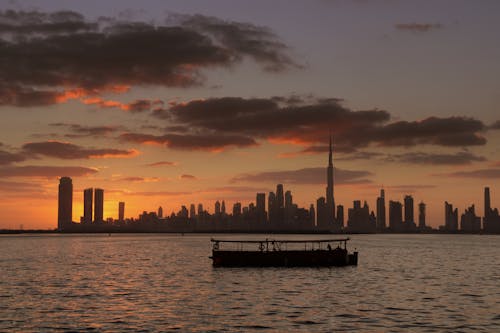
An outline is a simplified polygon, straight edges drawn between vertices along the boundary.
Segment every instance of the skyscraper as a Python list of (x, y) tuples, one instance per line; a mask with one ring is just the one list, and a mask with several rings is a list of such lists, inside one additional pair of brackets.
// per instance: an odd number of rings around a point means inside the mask
[(222, 200), (221, 208), (221, 212), (223, 215), (226, 214), (226, 209), (225, 202), (226, 201)]
[(89, 188), (84, 190), (84, 209), (83, 222), (86, 223), (92, 223), (93, 202), (93, 189)]
[(414, 217), (414, 201), (412, 196), (410, 195), (406, 195), (404, 199), (404, 222), (408, 224), (411, 224), (415, 222)]
[(257, 193), (256, 196), (256, 207), (258, 219), (259, 222), (262, 223), (266, 221), (265, 201), (266, 200), (265, 195), (265, 193)]
[(399, 202), (390, 200), (389, 205), (389, 226), (390, 230), (394, 232), (398, 232), (402, 231), (403, 227), (402, 222), (402, 204)]
[(221, 214), (221, 203), (217, 200), (215, 203), (215, 214), (217, 215)]
[(445, 230), (448, 231), (456, 232), (458, 229), (458, 209), (453, 209), (453, 205), (448, 203), (449, 202), (445, 202)]
[(490, 195), (490, 191), (489, 187), (485, 187), (484, 192), (484, 217), (487, 218), (488, 218), (491, 212), (491, 206)]
[(422, 230), (426, 228), (426, 206), (424, 202), (421, 202), (419, 205), (419, 221), (418, 228)]
[(119, 202), (119, 211), (118, 216), (119, 216), (118, 218), (119, 222), (123, 222), (124, 220), (125, 203), (126, 202)]
[(334, 180), (333, 169), (334, 171), (333, 162), (333, 149), (332, 138), (330, 135), (329, 142), (329, 163), (327, 169), (327, 177), (326, 200), (326, 210), (327, 208), (326, 216), (328, 220), (328, 223), (333, 223), (335, 219), (335, 211), (334, 188)]
[(381, 231), (385, 229), (386, 227), (386, 216), (385, 197), (385, 193), (384, 189), (381, 189), (380, 193), (380, 197), (377, 198), (377, 205), (376, 210), (377, 208), (376, 224), (377, 230)]
[(73, 190), (72, 179), (69, 177), (62, 177), (60, 179), (58, 195), (58, 230), (63, 230), (70, 226), (72, 222), (72, 208)]
[(276, 196), (277, 208), (281, 209), (284, 208), (284, 191), (283, 186), (282, 184), (278, 184), (276, 190)]
[(197, 217), (196, 216), (195, 204), (191, 204), (190, 207), (189, 213), (189, 217), (193, 219)]
[(158, 212), (157, 214), (158, 218), (163, 218), (163, 209), (161, 206), (158, 208)]
[(96, 188), (94, 191), (94, 222), (97, 223), (101, 223), (104, 221), (103, 218), (103, 208), (104, 190), (102, 189)]

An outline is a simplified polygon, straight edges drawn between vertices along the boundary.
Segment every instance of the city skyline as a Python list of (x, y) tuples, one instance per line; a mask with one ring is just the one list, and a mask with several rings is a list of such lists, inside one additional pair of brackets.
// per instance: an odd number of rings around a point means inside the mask
[[(459, 220), (459, 210), (445, 200), (444, 205), (444, 223), (437, 228), (427, 225), (426, 205), (422, 200), (418, 205), (418, 220), (415, 216), (415, 208), (414, 197), (405, 194), (403, 202), (390, 200), (388, 207), (389, 220), (386, 219), (385, 189), (381, 189), (376, 205), (376, 210), (371, 210), (366, 200), (354, 200), (351, 208), (347, 207), (347, 221), (344, 220), (344, 205), (335, 206), (334, 189), (334, 173), (332, 136), (330, 135), (328, 156), (328, 164), (326, 168), (326, 194), (316, 200), (316, 206), (300, 207), (294, 202), (292, 192), (285, 189), (284, 184), (277, 184), (275, 192), (269, 192), (266, 211), (266, 194), (261, 192), (256, 193), (254, 201), (245, 206), (240, 201), (233, 204), (232, 213), (227, 211), (225, 200), (215, 202), (212, 214), (199, 203), (197, 212), (194, 203), (182, 205), (179, 211), (164, 215), (162, 205), (155, 211), (144, 211), (136, 218), (125, 218), (125, 202), (118, 202), (118, 219), (103, 218), (104, 189), (87, 188), (83, 191), (84, 201), (84, 210), (79, 223), (72, 220), (73, 192), (73, 185), (70, 177), (59, 178), (58, 215), (57, 231), (62, 232), (255, 232), (352, 233), (427, 233), (431, 232), (462, 233), (500, 233), (500, 214), (498, 209), (491, 206), (490, 187), (484, 187), (484, 217), (477, 216), (474, 203), (464, 211)], [(94, 217), (92, 220), (92, 206), (94, 202)]]
[[(377, 212), (381, 188), (385, 190), (385, 222), (388, 226), (390, 201), (403, 201), (406, 195), (412, 195), (415, 212), (412, 219), (418, 228), (418, 203), (425, 202), (426, 224), (436, 228), (444, 222), (443, 205), (447, 200), (460, 214), (468, 209), (467, 227), (474, 228), (474, 215), (489, 215), (480, 199), (486, 186), (496, 193), (500, 188), (500, 126), (498, 88), (500, 46), (497, 42), (499, 1), (386, 1), (275, 1), (270, 12), (268, 2), (215, 0), (210, 3), (192, 0), (90, 1), (80, 2), (28, 0), (0, 4), (0, 112), (3, 120), (0, 126), (0, 228), (52, 229), (57, 221), (58, 178), (70, 176), (74, 187), (72, 220), (79, 221), (81, 215), (94, 221), (96, 197), (84, 199), (84, 189), (105, 189), (106, 198), (97, 210), (98, 219), (118, 218), (117, 202), (125, 202), (128, 217), (163, 206), (165, 216), (185, 204), (201, 202), (212, 210), (217, 200), (225, 200), (228, 212), (236, 201), (246, 205), (256, 200), (255, 193), (274, 191), (276, 184), (284, 184), (298, 206), (308, 208), (324, 196), (327, 215), (343, 214), (345, 222), (355, 200), (367, 201), (371, 211)], [(335, 139), (335, 192), (325, 176), (325, 160), (331, 133)], [(498, 197), (492, 195), (491, 208), (500, 206)]]

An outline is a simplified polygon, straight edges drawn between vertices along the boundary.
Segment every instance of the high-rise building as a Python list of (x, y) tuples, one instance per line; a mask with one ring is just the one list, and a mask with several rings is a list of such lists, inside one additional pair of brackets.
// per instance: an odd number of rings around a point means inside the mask
[(221, 212), (223, 215), (226, 214), (226, 209), (225, 202), (226, 201), (222, 200), (221, 207)]
[(94, 191), (94, 222), (97, 223), (101, 223), (104, 221), (103, 216), (103, 210), (104, 194), (104, 190), (102, 189), (96, 188)]
[(414, 223), (415, 222), (414, 215), (414, 201), (412, 196), (410, 195), (406, 195), (404, 199), (404, 222), (405, 222), (407, 226)]
[(326, 201), (324, 197), (317, 198), (316, 211), (317, 216), (316, 221), (316, 225), (318, 229), (324, 230), (328, 230), (330, 229), (330, 225), (328, 221), (327, 209), (326, 205)]
[(445, 202), (445, 225), (444, 230), (454, 232), (458, 231), (458, 209), (453, 209), (453, 205), (448, 203), (449, 202)]
[(221, 213), (221, 203), (217, 200), (215, 203), (215, 213), (216, 215), (220, 215)]
[(158, 210), (157, 214), (158, 218), (163, 218), (163, 208), (160, 206), (158, 209)]
[(269, 222), (272, 226), (276, 224), (277, 216), (277, 212), (278, 210), (277, 205), (276, 196), (274, 192), (269, 192), (268, 197), (268, 216)]
[(484, 192), (484, 204), (485, 208), (484, 209), (483, 228), (484, 232), (489, 233), (500, 233), (500, 216), (499, 211), (496, 207), (494, 210), (491, 206), (490, 195), (490, 191), (489, 187), (485, 187)]
[(326, 217), (329, 223), (333, 224), (335, 221), (335, 211), (334, 188), (334, 178), (333, 155), (333, 149), (332, 138), (330, 135), (329, 142), (329, 163), (327, 169), (327, 176), (326, 199)]
[(93, 188), (89, 188), (84, 190), (84, 208), (83, 223), (92, 223), (93, 219), (92, 220), (93, 206)]
[(487, 218), (488, 218), (491, 213), (491, 206), (490, 195), (490, 191), (489, 187), (485, 187), (484, 192), (484, 217)]
[(422, 230), (425, 229), (426, 229), (426, 206), (424, 202), (420, 202), (419, 205), (419, 215), (418, 228)]
[(470, 232), (479, 233), (481, 230), (481, 218), (475, 214), (475, 207), (473, 204), (472, 206), (465, 210), (465, 213), (461, 215), (460, 229), (464, 232)]
[(403, 229), (402, 207), (402, 205), (400, 202), (391, 200), (389, 203), (389, 227), (391, 231), (396, 232), (401, 232)]
[(266, 198), (265, 197), (265, 193), (257, 193), (256, 196), (256, 206), (257, 216), (258, 222), (263, 223), (266, 221), (266, 217), (265, 202)]
[(125, 204), (125, 202), (119, 202), (118, 213), (118, 218), (119, 222), (123, 222), (124, 220)]
[(240, 202), (237, 202), (233, 204), (233, 216), (240, 216), (242, 213), (242, 206)]
[(280, 208), (278, 209), (284, 208), (284, 191), (283, 186), (282, 184), (278, 184), (276, 190), (276, 196), (277, 208)]
[(72, 179), (69, 177), (61, 177), (60, 180), (58, 194), (58, 230), (64, 230), (71, 226), (72, 220), (72, 208), (73, 190)]
[(192, 219), (196, 218), (196, 211), (195, 206), (196, 205), (192, 204), (191, 203), (189, 213), (189, 217)]
[(342, 205), (338, 205), (337, 207), (337, 211), (335, 220), (338, 228), (341, 229), (344, 227), (344, 206)]
[(197, 209), (199, 217), (200, 216), (202, 216), (204, 211), (203, 209), (203, 205), (200, 203), (199, 202)]
[(377, 199), (377, 208), (376, 206), (377, 212), (376, 221), (377, 230), (381, 231), (385, 229), (386, 227), (386, 216), (385, 197), (385, 193), (384, 189), (381, 189), (380, 194), (380, 195)]

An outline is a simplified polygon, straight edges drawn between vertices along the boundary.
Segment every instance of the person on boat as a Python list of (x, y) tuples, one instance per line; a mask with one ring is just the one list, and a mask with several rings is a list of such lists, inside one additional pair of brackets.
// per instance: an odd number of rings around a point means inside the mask
[(332, 249), (330, 244), (328, 244), (327, 247), (327, 248), (330, 252)]

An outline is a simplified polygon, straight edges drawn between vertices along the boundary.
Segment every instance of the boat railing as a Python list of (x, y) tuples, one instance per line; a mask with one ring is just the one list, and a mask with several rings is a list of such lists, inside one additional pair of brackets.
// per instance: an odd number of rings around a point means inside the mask
[(347, 242), (350, 238), (331, 239), (293, 240), (267, 239), (263, 240), (233, 240), (211, 239), (212, 245), (212, 249), (215, 251), (255, 251), (257, 250), (262, 252), (277, 251), (303, 250), (307, 251), (322, 250), (332, 250), (337, 244), (336, 248), (342, 248), (347, 251)]

